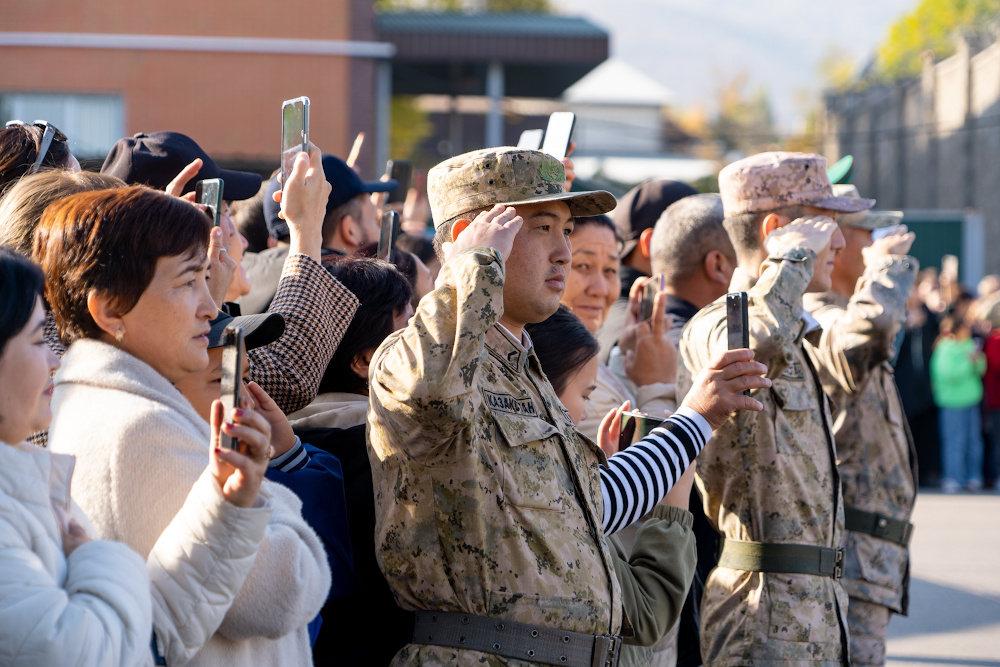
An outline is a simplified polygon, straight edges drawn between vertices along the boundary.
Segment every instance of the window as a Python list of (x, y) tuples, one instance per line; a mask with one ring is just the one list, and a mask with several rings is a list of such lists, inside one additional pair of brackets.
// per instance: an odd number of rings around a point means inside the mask
[(60, 129), (68, 137), (71, 150), (79, 159), (96, 158), (103, 159), (124, 132), (122, 98), (116, 95), (41, 94), (35, 93), (0, 93), (0, 117), (5, 121), (15, 119), (30, 123), (35, 120), (46, 120)]

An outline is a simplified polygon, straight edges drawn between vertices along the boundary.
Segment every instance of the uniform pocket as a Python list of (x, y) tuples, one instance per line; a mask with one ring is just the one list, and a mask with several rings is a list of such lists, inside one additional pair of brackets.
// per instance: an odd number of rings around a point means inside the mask
[(554, 426), (539, 418), (514, 415), (493, 410), (492, 415), (497, 433), (504, 446), (499, 447), (502, 463), (502, 492), (507, 503), (521, 508), (553, 512), (564, 512), (564, 496), (572, 493), (572, 488), (559, 446), (558, 439), (559, 432)]
[(594, 599), (520, 594), (506, 591), (490, 591), (489, 596), (488, 616), (499, 618), (504, 618), (530, 624), (558, 628), (575, 632), (590, 633), (599, 625), (598, 620), (607, 618), (607, 610), (605, 606), (597, 604)]
[(775, 398), (776, 408), (774, 418), (775, 440), (777, 452), (787, 455), (801, 455), (805, 453), (800, 442), (801, 438), (810, 428), (816, 401), (805, 379), (793, 380), (778, 378), (773, 381), (771, 390)]
[(768, 638), (785, 641), (803, 643), (839, 643), (840, 626), (835, 602), (832, 582), (829, 578), (809, 575), (773, 573), (765, 574), (769, 617)]

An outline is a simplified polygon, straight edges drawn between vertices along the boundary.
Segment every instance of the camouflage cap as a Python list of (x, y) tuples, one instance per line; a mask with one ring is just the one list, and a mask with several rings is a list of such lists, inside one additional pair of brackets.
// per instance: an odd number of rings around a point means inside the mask
[[(838, 215), (838, 223), (843, 227), (849, 227), (868, 230), (890, 227), (902, 224), (904, 216), (903, 211), (883, 211), (868, 210), (856, 213), (847, 213)], [(859, 198), (860, 196), (856, 186), (852, 184), (834, 184), (833, 191), (835, 196), (844, 197)]]
[(859, 198), (835, 196), (826, 171), (826, 158), (816, 154), (785, 152), (765, 152), (742, 159), (725, 167), (719, 174), (719, 185), (726, 216), (769, 211), (788, 206), (807, 205), (839, 212), (852, 213), (869, 209), (875, 204), (875, 200)]
[(509, 147), (500, 147), (479, 150), (453, 157), (435, 166), (428, 172), (427, 183), (428, 196), (435, 228), (461, 214), (497, 204), (518, 205), (564, 200), (569, 206), (571, 215), (577, 217), (606, 213), (614, 209), (617, 203), (611, 192), (595, 191), (571, 193), (565, 191), (565, 171), (560, 161), (543, 152)]

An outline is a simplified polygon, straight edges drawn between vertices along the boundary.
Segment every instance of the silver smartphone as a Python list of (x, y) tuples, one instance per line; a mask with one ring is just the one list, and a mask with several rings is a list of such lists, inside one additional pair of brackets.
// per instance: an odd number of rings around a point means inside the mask
[(282, 191), (288, 179), (296, 157), (301, 152), (308, 152), (309, 138), (309, 114), (310, 100), (305, 96), (283, 102), (282, 109), (281, 167), (282, 173)]
[(541, 129), (531, 129), (522, 131), (516, 148), (535, 150), (539, 150), (542, 144), (545, 131)]
[(195, 188), (196, 198), (196, 203), (206, 206), (210, 209), (213, 222), (213, 226), (219, 226), (220, 222), (221, 208), (223, 200), (224, 183), (223, 179), (216, 178), (214, 179), (205, 179), (197, 183)]
[[(239, 407), (242, 388), (242, 372), (244, 353), (244, 330), (240, 327), (228, 327), (223, 334), (223, 348), (221, 390), (221, 399), (223, 406), (223, 420), (229, 423), (233, 410)], [(238, 441), (223, 431), (220, 435), (220, 444), (222, 448), (233, 449), (238, 449)]]
[(575, 114), (571, 112), (554, 112), (550, 116), (544, 136), (541, 151), (561, 160), (566, 157), (575, 124)]
[[(742, 292), (726, 294), (727, 316), (728, 349), (746, 349), (750, 347), (749, 337), (747, 292)], [(749, 395), (751, 391), (745, 390), (742, 394)]]
[(395, 242), (401, 228), (400, 218), (398, 212), (394, 211), (387, 211), (383, 214), (380, 229), (380, 235), (377, 252), (377, 258), (390, 263), (394, 263), (396, 252)]

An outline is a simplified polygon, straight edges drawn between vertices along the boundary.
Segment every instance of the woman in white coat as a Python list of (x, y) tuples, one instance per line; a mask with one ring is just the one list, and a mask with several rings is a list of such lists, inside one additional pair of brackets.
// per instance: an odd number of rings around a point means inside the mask
[(43, 276), (36, 266), (6, 250), (0, 248), (0, 665), (17, 665), (144, 665), (150, 662), (151, 610), (149, 581), (144, 560), (124, 544), (90, 539), (81, 525), (88, 521), (71, 503), (69, 493), (74, 461), (70, 456), (56, 455), (23, 441), (33, 430), (44, 429), (51, 419), (51, 374), (59, 365), (58, 357), (43, 343), (45, 315), (41, 297)]
[[(190, 494), (209, 504), (225, 491), (201, 473), (212, 457), (224, 461), (238, 453), (209, 447), (219, 427), (251, 448), (264, 470), (269, 459), (270, 428), (263, 416), (247, 407), (222, 416), (221, 402), (214, 405), (211, 427), (173, 385), (208, 365), (207, 334), (217, 311), (209, 293), (207, 255), (210, 219), (188, 203), (141, 186), (74, 195), (48, 207), (36, 231), (34, 253), (47, 277), (46, 295), (64, 340), (71, 343), (55, 380), (50, 446), (54, 451), (76, 454), (78, 482), (73, 494), (102, 536), (124, 542), (143, 555), (202, 510), (191, 506)], [(206, 561), (216, 554), (212, 548), (180, 578), (176, 598), (154, 606), (154, 630), (160, 655), (171, 665), (311, 665), (308, 624), (319, 613), (330, 586), (330, 575), (321, 541), (301, 517), (301, 501), (284, 486), (263, 481), (258, 495), (233, 509), (260, 530), (259, 548), (245, 559), (216, 568)], [(313, 165), (301, 155), (286, 186), (286, 216), (313, 218), (318, 233), (328, 190), (317, 149)], [(189, 644), (184, 635), (192, 626), (204, 633)], [(201, 594), (190, 600), (189, 583)], [(180, 548), (172, 559), (185, 558)]]

